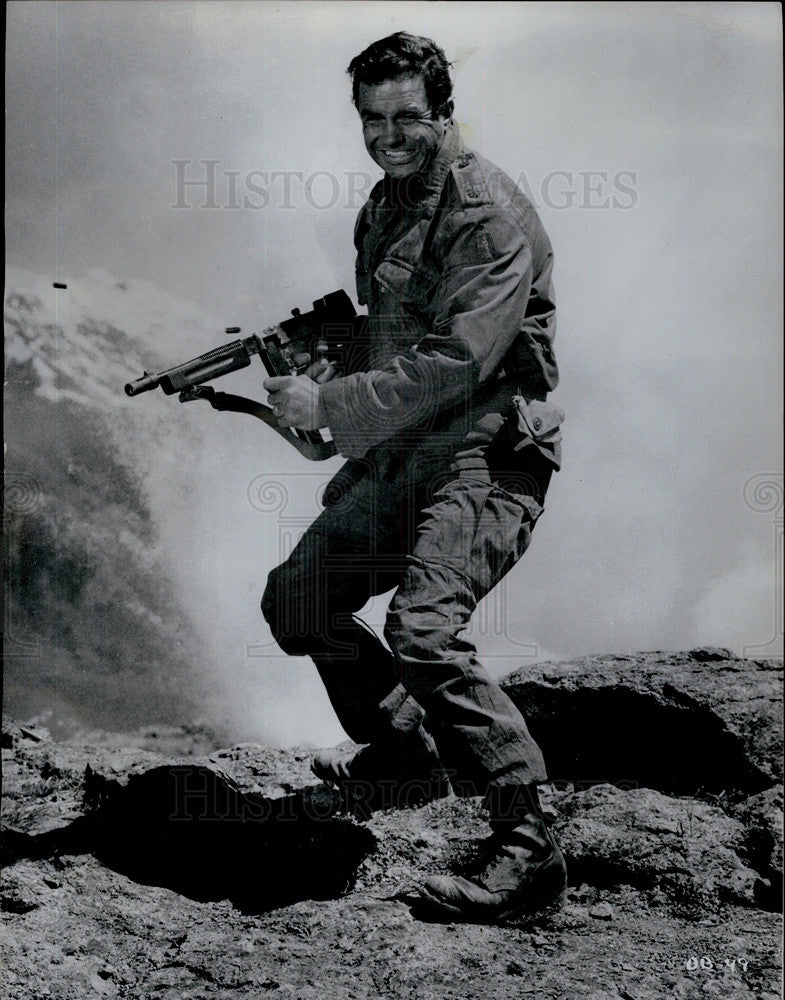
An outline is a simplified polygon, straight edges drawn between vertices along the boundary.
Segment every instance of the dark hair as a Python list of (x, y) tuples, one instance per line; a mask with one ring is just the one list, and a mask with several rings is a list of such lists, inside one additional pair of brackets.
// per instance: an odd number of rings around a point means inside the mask
[(359, 88), (361, 83), (374, 84), (404, 76), (422, 76), (426, 94), (432, 114), (444, 114), (450, 117), (453, 111), (452, 84), (449, 73), (450, 64), (441, 48), (428, 38), (403, 32), (397, 32), (373, 43), (351, 61), (347, 70), (352, 80), (352, 102), (358, 107)]

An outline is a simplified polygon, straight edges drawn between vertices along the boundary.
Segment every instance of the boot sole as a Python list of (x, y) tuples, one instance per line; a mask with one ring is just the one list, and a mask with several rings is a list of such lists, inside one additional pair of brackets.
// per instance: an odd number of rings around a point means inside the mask
[(463, 909), (448, 903), (432, 895), (423, 886), (420, 891), (420, 895), (413, 909), (418, 913), (424, 913), (454, 922), (491, 923), (510, 922), (535, 916), (540, 917), (552, 915), (561, 911), (566, 904), (567, 894), (566, 887), (554, 897), (534, 902), (529, 902), (497, 908), (471, 907)]

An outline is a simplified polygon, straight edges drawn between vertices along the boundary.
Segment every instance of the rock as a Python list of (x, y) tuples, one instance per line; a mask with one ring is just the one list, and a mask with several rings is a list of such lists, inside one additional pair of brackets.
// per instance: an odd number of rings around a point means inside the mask
[(219, 751), (208, 757), (196, 756), (168, 759), (152, 752), (22, 741), (14, 750), (4, 750), (3, 848), (7, 860), (64, 851), (91, 850), (116, 869), (140, 881), (162, 885), (206, 899), (230, 897), (256, 908), (306, 895), (344, 891), (354, 878), (359, 864), (376, 843), (373, 834), (350, 819), (337, 816), (341, 802), (336, 792), (322, 784), (314, 784), (306, 761), (295, 761), (291, 752), (246, 744)]
[(783, 881), (783, 785), (777, 785), (745, 800), (734, 808), (733, 814), (745, 824), (747, 831), (745, 851), (756, 869), (761, 872), (763, 878), (758, 888), (761, 903), (768, 908), (777, 909), (782, 899)]
[(2, 720), (2, 736), (0, 740), (0, 746), (5, 749), (14, 747), (25, 741), (30, 741), (34, 743), (51, 740), (50, 732), (44, 727), (37, 724), (28, 723), (24, 724), (19, 724), (4, 714)]
[(4, 912), (20, 914), (33, 910), (44, 903), (48, 897), (46, 882), (38, 868), (31, 862), (27, 861), (9, 870), (4, 871), (2, 882), (0, 886), (0, 906)]
[(161, 762), (159, 756), (134, 750), (106, 751), (90, 747), (81, 747), (22, 738), (12, 750), (3, 749), (3, 807), (2, 816), (3, 850), (6, 857), (31, 856), (48, 852), (56, 847), (60, 850), (75, 850), (89, 842), (90, 815), (86, 799), (89, 775), (95, 771), (117, 774), (126, 782), (132, 773)]
[(116, 809), (132, 784), (156, 780), (149, 776), (166, 771), (178, 793), (192, 800), (206, 794), (205, 775), (211, 773), (217, 783), (257, 797), (256, 811), (264, 812), (264, 802), (287, 801), (295, 784), (302, 790), (303, 806), (315, 816), (325, 816), (335, 811), (335, 799), (323, 785), (315, 785), (306, 765), (293, 761), (289, 752), (249, 744), (219, 751), (209, 757), (170, 758), (138, 748), (109, 748), (34, 740), (25, 737), (26, 728), (9, 723), (6, 730), (15, 747), (3, 751), (3, 831), (21, 853), (34, 854), (41, 845), (76, 827), (86, 828), (99, 812)]
[(446, 844), (446, 839), (443, 834), (433, 830), (423, 830), (419, 835), (415, 841), (415, 845), (427, 848), (443, 848)]
[[(155, 726), (126, 739), (120, 734), (92, 734), (97, 746), (52, 742), (42, 730), (9, 722), (4, 728), (4, 847), (7, 863), (0, 898), (9, 926), (4, 987), (9, 1000), (29, 1000), (29, 985), (58, 1000), (134, 995), (181, 1000), (229, 995), (248, 1000), (275, 993), (310, 1000), (326, 995), (439, 1000), (455, 985), (463, 996), (633, 996), (638, 1000), (694, 995), (695, 980), (663, 979), (663, 936), (679, 941), (680, 955), (706, 955), (707, 935), (723, 934), (724, 955), (743, 956), (755, 970), (777, 969), (775, 917), (754, 907), (775, 907), (777, 878), (781, 879), (782, 789), (771, 785), (779, 763), (767, 757), (773, 713), (770, 683), (777, 670), (705, 649), (688, 654), (650, 654), (541, 668), (531, 701), (546, 741), (563, 746), (564, 779), (542, 789), (542, 799), (571, 871), (570, 901), (560, 915), (523, 921), (522, 927), (429, 926), (412, 919), (408, 902), (428, 874), (468, 872), (491, 846), (481, 799), (451, 796), (412, 810), (379, 809), (363, 826), (344, 814), (336, 792), (313, 781), (305, 749), (285, 751), (244, 744), (211, 752), (207, 732)], [(776, 989), (775, 977), (762, 970), (748, 987), (739, 973), (717, 993), (731, 1000), (752, 1000)], [(703, 799), (675, 795), (682, 787), (699, 788)], [(617, 982), (618, 975), (635, 971), (635, 983)], [(643, 774), (661, 788), (639, 787)], [(518, 696), (532, 680), (519, 678)], [(597, 780), (612, 775), (622, 787)]]
[(586, 783), (611, 782), (629, 787), (647, 787), (678, 794), (714, 792), (755, 793), (782, 779), (782, 660), (744, 660), (725, 650), (707, 648), (684, 653), (656, 652), (624, 656), (592, 656), (564, 663), (540, 663), (509, 675), (501, 686), (525, 714), (533, 736), (542, 747), (552, 778)]
[[(441, 1000), (446, 996), (577, 998), (621, 996), (622, 986), (638, 1000), (676, 996), (678, 973), (664, 982), (678, 940), (678, 956), (702, 955), (721, 932), (725, 955), (744, 955), (756, 979), (721, 982), (727, 1000), (756, 1000), (777, 990), (779, 919), (748, 904), (718, 906), (724, 869), (708, 867), (712, 850), (715, 866), (727, 865), (736, 833), (744, 851), (748, 832), (739, 816), (724, 817), (719, 808), (650, 791), (601, 787), (549, 794), (578, 886), (563, 913), (516, 926), (429, 924), (414, 920), (407, 901), (387, 890), (391, 883), (419, 884), (425, 874), (454, 870), (481, 857), (489, 830), (479, 799), (448, 797), (411, 810), (380, 809), (364, 827), (336, 813), (336, 799), (325, 786), (312, 785), (306, 755), (245, 744), (207, 755), (174, 756), (30, 741), (25, 737), (5, 755), (11, 769), (17, 768), (12, 801), (34, 822), (38, 806), (50, 824), (52, 796), (71, 797), (71, 825), (82, 826), (80, 853), (60, 854), (70, 835), (66, 816), (24, 842), (34, 855), (7, 864), (0, 897), (5, 908), (3, 1000), (30, 1000), (31, 996), (70, 1000), (95, 996), (182, 1000), (258, 1000), (267, 995), (314, 1000), (336, 995), (352, 1000), (394, 996), (403, 1000)], [(684, 920), (674, 912), (674, 873), (687, 880), (700, 915), (715, 914), (715, 927)], [(613, 920), (590, 917), (587, 909), (608, 893), (613, 882)], [(648, 906), (649, 884), (664, 887), (660, 907)], [(765, 800), (755, 800), (742, 811), (752, 824)], [(704, 846), (679, 850), (691, 827), (691, 838)], [(625, 968), (634, 970), (633, 982), (619, 982)], [(696, 997), (694, 975), (683, 997)]]
[(671, 798), (651, 789), (622, 790), (612, 785), (597, 785), (585, 791), (566, 795), (559, 803), (562, 818), (555, 828), (560, 845), (565, 854), (572, 878), (599, 885), (626, 883), (640, 887), (659, 887), (673, 900), (703, 905), (724, 900), (749, 905), (755, 904), (755, 886), (758, 876), (739, 856), (745, 845), (746, 830), (740, 821), (727, 815), (719, 808), (694, 800)]
[(2, 736), (0, 736), (0, 747), (3, 749), (9, 749), (13, 747), (23, 738), (20, 726), (13, 720), (4, 713), (2, 714)]

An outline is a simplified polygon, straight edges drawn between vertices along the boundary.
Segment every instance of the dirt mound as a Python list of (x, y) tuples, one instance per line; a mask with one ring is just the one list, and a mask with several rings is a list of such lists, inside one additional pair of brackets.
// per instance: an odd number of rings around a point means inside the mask
[[(770, 1000), (778, 995), (782, 830), (782, 787), (776, 783), (778, 761), (769, 753), (777, 720), (778, 664), (738, 660), (725, 652), (697, 651), (544, 665), (512, 675), (504, 685), (525, 707), (544, 745), (561, 746), (559, 779), (542, 790), (545, 805), (571, 870), (568, 903), (562, 914), (496, 927), (422, 923), (408, 906), (420, 880), (430, 873), (467, 870), (482, 855), (487, 829), (479, 798), (450, 796), (417, 808), (376, 811), (366, 822), (344, 812), (338, 795), (312, 779), (307, 751), (281, 751), (249, 744), (212, 752), (208, 735), (168, 728), (162, 737), (91, 734), (92, 744), (52, 742), (42, 730), (10, 723), (4, 727), (3, 908), (6, 912), (4, 995), (9, 1000), (80, 1000), (94, 996), (148, 1000), (373, 998), (542, 998), (546, 1000), (688, 1000), (716, 996), (737, 1000)], [(679, 729), (679, 712), (691, 713), (698, 743), (689, 755), (686, 732)], [(615, 735), (606, 731), (615, 693), (626, 705)], [(687, 754), (681, 773), (675, 769), (675, 746)]]

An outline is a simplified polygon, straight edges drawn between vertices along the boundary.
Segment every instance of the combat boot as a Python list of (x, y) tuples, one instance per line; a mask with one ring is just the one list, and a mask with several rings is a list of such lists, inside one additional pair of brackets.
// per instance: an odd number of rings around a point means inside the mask
[(493, 855), (482, 871), (472, 877), (452, 876), (436, 876), (427, 880), (421, 890), (417, 908), (431, 915), (446, 919), (491, 922), (563, 907), (566, 895), (567, 876), (564, 858), (547, 825), (539, 805), (536, 789), (520, 786), (509, 791), (518, 792), (517, 804), (509, 809), (510, 796), (498, 797), (491, 815)]
[(321, 780), (336, 787), (344, 796), (348, 808), (361, 815), (380, 809), (414, 807), (450, 794), (451, 786), (431, 737), (421, 727), (419, 732), (404, 734), (399, 737), (370, 744), (359, 749), (336, 749), (319, 752), (311, 762), (311, 771)]

